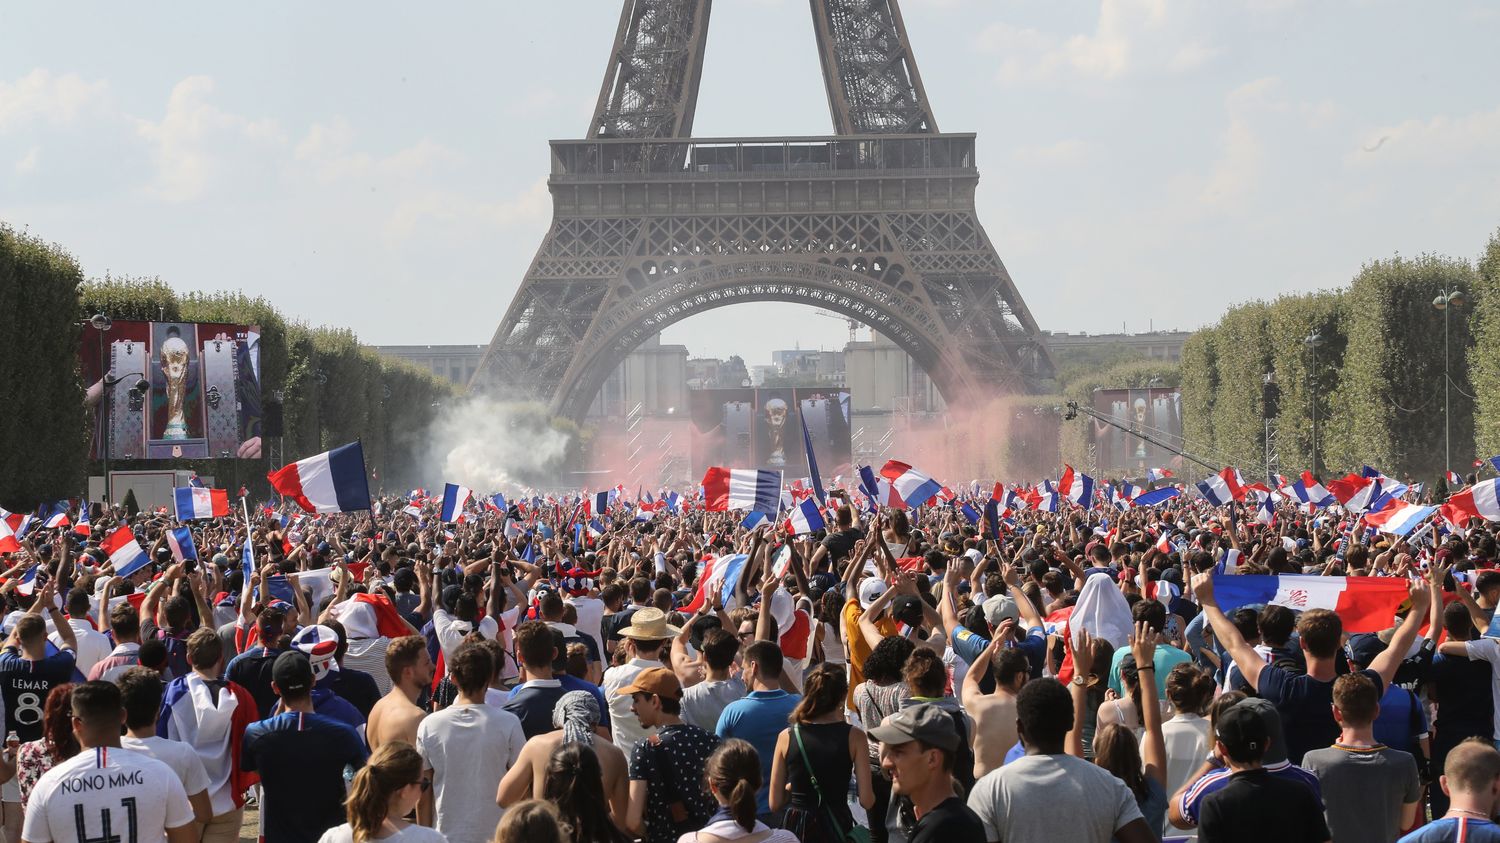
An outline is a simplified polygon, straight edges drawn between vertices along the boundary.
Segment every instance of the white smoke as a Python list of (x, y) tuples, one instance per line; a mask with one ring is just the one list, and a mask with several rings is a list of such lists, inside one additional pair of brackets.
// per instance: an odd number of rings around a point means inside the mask
[(543, 410), (538, 406), (499, 402), (485, 397), (473, 397), (447, 408), (433, 423), (428, 441), (432, 443), (433, 456), (426, 464), (442, 466), (442, 480), (463, 485), (481, 492), (491, 491), (531, 482), (538, 476), (554, 472), (565, 457), (571, 439), (568, 435), (551, 427)]

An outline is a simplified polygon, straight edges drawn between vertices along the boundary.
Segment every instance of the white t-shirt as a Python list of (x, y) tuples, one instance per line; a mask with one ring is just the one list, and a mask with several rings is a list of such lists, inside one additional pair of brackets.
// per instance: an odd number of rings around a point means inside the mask
[[(520, 606), (512, 606), (501, 613), (500, 619), (504, 626), (503, 631), (493, 616), (487, 616), (479, 622), (479, 631), (486, 640), (499, 640), (507, 654), (500, 672), (502, 680), (519, 677), (519, 670), (513, 655), (512, 633), (520, 610)], [(434, 629), (446, 662), (450, 661), (467, 634), (472, 630), (472, 624), (455, 618), (444, 610), (438, 609), (433, 612)]]
[(85, 750), (47, 771), (33, 787), (25, 813), (22, 837), (31, 843), (84, 843), (107, 839), (148, 843), (167, 843), (166, 829), (187, 826), (195, 818), (182, 783), (170, 767), (149, 755), (117, 747), (99, 747)]
[(142, 753), (157, 759), (173, 770), (184, 785), (185, 792), (190, 796), (206, 791), (210, 783), (202, 761), (194, 748), (184, 742), (157, 736), (142, 739), (124, 735), (121, 739), (121, 747)]
[[(411, 824), (397, 833), (388, 837), (380, 838), (381, 843), (448, 843), (448, 839), (437, 830), (414, 824)], [(326, 831), (319, 839), (319, 843), (355, 843), (350, 825), (346, 823)]]
[(1495, 735), (1500, 735), (1500, 668), (1500, 650), (1500, 640), (1492, 638), (1479, 638), (1481, 639), (1466, 641), (1466, 653), (1469, 659), (1481, 659), (1490, 663), (1492, 667), (1492, 698), (1494, 706), (1493, 722), (1492, 727)]
[(1082, 843), (1108, 843), (1119, 829), (1142, 816), (1133, 793), (1114, 775), (1084, 759), (1066, 755), (1028, 755), (983, 776), (971, 791), (967, 803), (983, 823), (987, 840), (1019, 841), (1065, 839)]
[[(111, 654), (113, 647), (107, 635), (97, 631), (88, 620), (68, 618), (68, 624), (73, 629), (77, 644), (75, 651), (77, 670), (86, 677), (97, 662)], [(65, 642), (57, 631), (53, 630), (49, 632), (49, 640), (60, 649)], [(48, 628), (52, 626), (49, 621)]]
[(632, 696), (617, 694), (617, 690), (630, 684), (640, 672), (646, 669), (666, 667), (662, 662), (633, 658), (622, 665), (610, 668), (605, 672), (601, 686), (609, 707), (612, 742), (629, 756), (636, 742), (655, 734), (657, 730), (644, 728), (632, 710)]
[(519, 718), (504, 709), (489, 705), (456, 704), (423, 718), (418, 730), (416, 748), (432, 772), (435, 806), (435, 827), (453, 843), (488, 843), (504, 811), (495, 802), (500, 780), (516, 761), (526, 740)]
[(577, 622), (575, 626), (580, 632), (593, 638), (602, 657), (607, 657), (607, 652), (602, 634), (602, 618), (605, 612), (605, 606), (602, 600), (594, 597), (584, 596), (568, 597), (566, 602), (575, 607), (577, 614)]

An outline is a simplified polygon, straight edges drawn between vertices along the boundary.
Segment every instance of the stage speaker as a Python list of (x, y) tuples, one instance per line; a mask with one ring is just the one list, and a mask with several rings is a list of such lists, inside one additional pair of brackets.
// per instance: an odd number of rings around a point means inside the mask
[(280, 437), (284, 436), (283, 423), (283, 405), (279, 402), (272, 401), (265, 404), (263, 410), (263, 435), (267, 437)]

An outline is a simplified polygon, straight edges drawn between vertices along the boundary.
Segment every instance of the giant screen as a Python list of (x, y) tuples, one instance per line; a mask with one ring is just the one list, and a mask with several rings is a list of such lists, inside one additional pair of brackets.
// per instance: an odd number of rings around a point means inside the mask
[[(1095, 411), (1132, 429), (1141, 431), (1178, 448), (1182, 448), (1181, 394), (1178, 388), (1148, 388), (1144, 389), (1100, 389), (1093, 392), (1093, 406)], [(1144, 476), (1149, 468), (1171, 467), (1180, 464), (1180, 458), (1173, 452), (1095, 420), (1091, 420), (1092, 442), (1097, 446), (1097, 463), (1099, 470), (1109, 476)]]
[(115, 460), (236, 458), (257, 459), (261, 457), (260, 328), (219, 323), (113, 321), (105, 331), (85, 323), (79, 358), (93, 421), (92, 458), (106, 454)]
[(809, 475), (801, 425), (805, 420), (821, 476), (830, 477), (847, 473), (851, 459), (850, 392), (841, 388), (765, 388), (694, 390), (689, 394), (693, 436), (691, 446), (694, 471), (700, 474), (709, 466), (785, 470), (788, 481)]

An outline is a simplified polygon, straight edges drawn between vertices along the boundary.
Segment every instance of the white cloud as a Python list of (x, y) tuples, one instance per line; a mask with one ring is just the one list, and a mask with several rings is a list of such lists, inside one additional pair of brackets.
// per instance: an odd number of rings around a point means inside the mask
[(1050, 82), (1069, 79), (1116, 80), (1132, 72), (1155, 71), (1177, 73), (1195, 70), (1217, 57), (1219, 49), (1203, 41), (1192, 8), (1170, 0), (1100, 0), (1098, 15), (1093, 30), (1065, 36), (999, 21), (984, 28), (977, 37), (980, 50), (1001, 56), (996, 79), (1005, 84)]
[(1442, 164), (1467, 160), (1471, 166), (1475, 155), (1493, 158), (1500, 147), (1500, 106), (1492, 109), (1457, 116), (1439, 115), (1425, 120), (1410, 119), (1395, 125), (1379, 127), (1366, 132), (1356, 148), (1349, 153), (1348, 163), (1360, 166), (1380, 166), (1398, 163), (1426, 162)]
[(237, 146), (246, 141), (256, 145), (283, 146), (287, 138), (273, 119), (250, 119), (221, 109), (208, 100), (215, 87), (211, 76), (195, 75), (184, 79), (175, 85), (168, 99), (165, 113), (159, 123), (141, 119), (136, 121), (137, 133), (152, 145), (157, 167), (156, 179), (149, 189), (152, 194), (167, 201), (177, 202), (198, 199), (225, 170), (231, 156), (225, 146)]
[(46, 69), (37, 68), (14, 82), (0, 81), (0, 133), (38, 121), (56, 124), (71, 124), (87, 109), (100, 105), (104, 100), (108, 87), (105, 81), (88, 82), (74, 72), (56, 76)]
[(435, 223), (445, 229), (461, 226), (490, 232), (515, 225), (549, 219), (551, 209), (551, 198), (547, 186), (547, 178), (543, 176), (520, 193), (508, 199), (493, 201), (478, 200), (452, 191), (432, 190), (424, 192), (400, 202), (393, 210), (385, 228), (385, 235), (394, 240), (404, 240), (413, 236), (421, 226)]
[(418, 178), (441, 164), (457, 160), (457, 155), (437, 142), (424, 138), (413, 145), (386, 156), (381, 156), (355, 149), (355, 134), (351, 125), (342, 116), (325, 123), (314, 124), (295, 148), (294, 156), (297, 161), (312, 168), (313, 176), (326, 184), (344, 179), (376, 183)]
[(1016, 148), (1013, 154), (1018, 161), (1025, 164), (1044, 166), (1072, 165), (1081, 163), (1093, 156), (1097, 150), (1092, 143), (1075, 138), (1066, 138), (1050, 144), (1034, 146), (1024, 146)]

